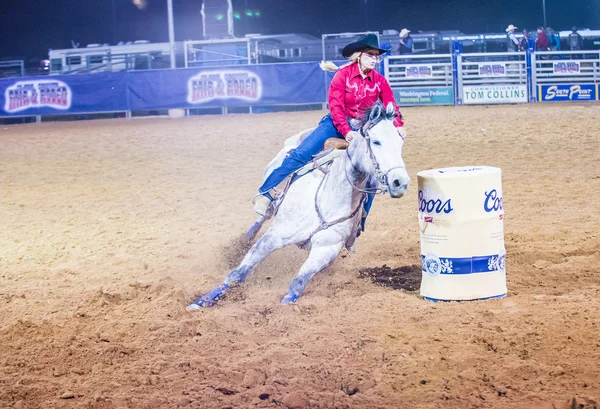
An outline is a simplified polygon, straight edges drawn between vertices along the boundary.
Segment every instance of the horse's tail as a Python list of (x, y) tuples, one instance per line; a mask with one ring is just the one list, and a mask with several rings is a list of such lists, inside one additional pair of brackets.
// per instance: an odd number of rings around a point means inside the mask
[(257, 220), (250, 228), (246, 234), (247, 241), (251, 241), (256, 235), (260, 230), (265, 220), (265, 216), (260, 216)]

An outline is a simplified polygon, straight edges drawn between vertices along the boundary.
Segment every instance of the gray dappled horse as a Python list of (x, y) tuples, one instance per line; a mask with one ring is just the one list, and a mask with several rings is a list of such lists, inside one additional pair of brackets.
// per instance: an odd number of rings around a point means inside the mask
[[(407, 190), (410, 180), (402, 157), (403, 141), (394, 127), (394, 108), (390, 103), (386, 108), (378, 101), (365, 115), (362, 120), (355, 124), (360, 131), (361, 137), (356, 136), (342, 154), (288, 185), (286, 193), (275, 200), (271, 207), (271, 213), (277, 213), (269, 229), (250, 249), (240, 264), (227, 275), (223, 283), (188, 306), (188, 310), (212, 306), (232, 287), (244, 282), (249, 272), (261, 261), (275, 250), (291, 244), (311, 248), (308, 257), (289, 287), (288, 292), (282, 300), (282, 304), (292, 303), (302, 294), (308, 281), (336, 258), (344, 245), (349, 248), (353, 245), (360, 225), (363, 204), (367, 193), (389, 192), (392, 198), (401, 198)], [(249, 231), (249, 236), (254, 236), (266, 218), (261, 217)], [(377, 181), (383, 189), (365, 189), (368, 179)], [(278, 161), (282, 160), (281, 153), (268, 165), (265, 177), (269, 174), (269, 167), (278, 166)], [(307, 132), (297, 133), (298, 139)], [(282, 149), (283, 156), (290, 147)]]

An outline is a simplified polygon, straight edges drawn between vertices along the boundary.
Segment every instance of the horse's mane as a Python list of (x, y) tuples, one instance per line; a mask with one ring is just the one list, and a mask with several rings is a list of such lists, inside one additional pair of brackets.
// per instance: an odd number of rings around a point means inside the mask
[(384, 120), (393, 120), (396, 115), (395, 111), (388, 113), (386, 110), (386, 108), (380, 100), (378, 100), (358, 118), (362, 124), (366, 124), (368, 122), (370, 127), (377, 125), (380, 122)]

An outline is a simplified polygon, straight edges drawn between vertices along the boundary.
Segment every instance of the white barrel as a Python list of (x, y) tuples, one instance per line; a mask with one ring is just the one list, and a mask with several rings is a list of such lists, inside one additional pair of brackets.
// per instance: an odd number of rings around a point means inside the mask
[(426, 170), (418, 173), (418, 190), (422, 269), (421, 295), (430, 301), (447, 300), (471, 300), (503, 297), (507, 294), (505, 264), (505, 257), (501, 173), (500, 168), (481, 166), (469, 166)]

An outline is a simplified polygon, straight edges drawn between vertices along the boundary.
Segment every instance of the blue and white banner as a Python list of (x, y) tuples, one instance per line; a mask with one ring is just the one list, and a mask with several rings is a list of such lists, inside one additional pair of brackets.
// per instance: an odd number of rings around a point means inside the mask
[(125, 79), (124, 73), (99, 73), (93, 74), (62, 76), (58, 77), (50, 76), (0, 80), (0, 116), (49, 115), (76, 113), (127, 111)]
[(557, 84), (553, 85), (538, 85), (538, 101), (593, 101), (598, 100), (598, 84)]
[(22, 116), (156, 110), (176, 108), (215, 108), (219, 107), (318, 104), (325, 102), (327, 98), (326, 81), (332, 74), (325, 74), (316, 63), (294, 63), (239, 66), (219, 69), (192, 69), (158, 70), (38, 77), (23, 79), (0, 79), (0, 116)]
[(298, 64), (282, 64), (252, 65), (219, 69), (188, 69), (128, 72), (127, 90), (129, 109), (133, 111), (178, 108), (205, 108), (224, 107), (322, 103), (326, 101), (326, 92), (323, 72), (316, 63), (302, 63)]
[(505, 272), (505, 261), (506, 255), (504, 251), (503, 253), (484, 256), (464, 257), (459, 258), (445, 257), (439, 257), (435, 254), (421, 255), (422, 265), (422, 272), (432, 276), (436, 276), (440, 274), (465, 274), (486, 273), (498, 271)]

